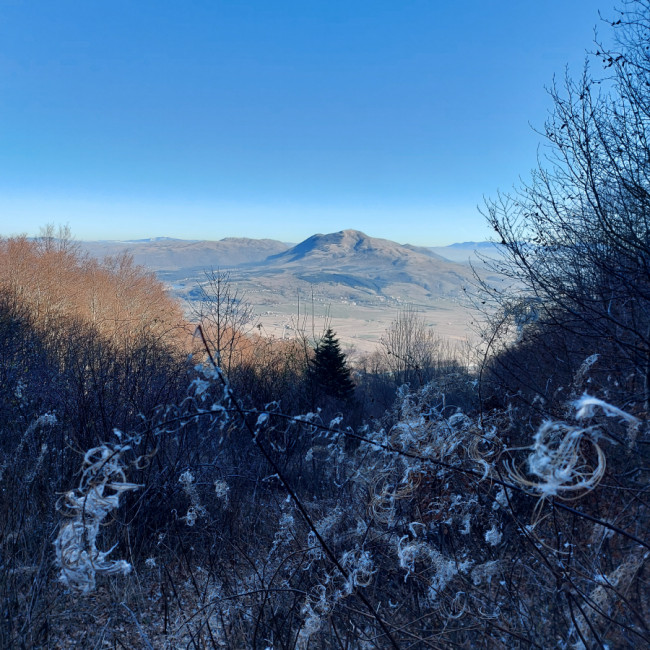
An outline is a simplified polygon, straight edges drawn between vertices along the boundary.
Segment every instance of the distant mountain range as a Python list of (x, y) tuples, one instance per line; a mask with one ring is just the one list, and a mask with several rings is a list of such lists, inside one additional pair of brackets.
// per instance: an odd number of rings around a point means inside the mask
[(471, 258), (474, 268), (485, 274), (489, 274), (476, 252), (492, 257), (500, 255), (497, 247), (487, 242), (467, 242), (445, 247), (431, 248), (399, 244), (390, 240), (374, 238), (355, 230), (345, 230), (335, 233), (317, 234), (295, 245), (268, 239), (227, 238), (219, 241), (190, 241), (161, 237), (135, 241), (81, 242), (82, 247), (91, 255), (100, 258), (127, 253), (133, 256), (135, 262), (153, 270), (190, 309), (190, 304), (203, 298), (201, 287), (207, 284), (206, 272), (211, 269), (227, 271), (231, 281), (253, 307), (265, 332), (282, 338), (294, 330), (296, 314), (304, 314), (299, 305), (307, 301), (307, 310), (321, 317), (328, 313), (334, 320), (337, 331), (346, 343), (367, 350), (373, 347), (398, 310), (406, 304), (412, 304), (426, 316), (429, 325), (452, 340), (470, 336), (470, 318), (465, 309), (467, 302), (464, 290), (474, 282), (473, 271), (467, 261)]
[(346, 230), (336, 233), (315, 235), (296, 245), (271, 239), (227, 238), (215, 241), (201, 240), (189, 240), (166, 237), (158, 237), (123, 241), (113, 240), (81, 242), (81, 247), (94, 257), (101, 258), (127, 253), (133, 256), (135, 262), (156, 271), (165, 271), (211, 267), (229, 268), (265, 262), (296, 260), (309, 253), (309, 259), (355, 256), (357, 260), (373, 257), (377, 261), (383, 256), (388, 256), (394, 261), (403, 260), (410, 253), (449, 261), (465, 263), (477, 253), (493, 256), (498, 254), (498, 245), (491, 242), (470, 242), (458, 243), (443, 247), (424, 247), (407, 244), (401, 245), (389, 240), (373, 238), (354, 230)]
[(466, 263), (470, 262), (474, 263), (479, 262), (483, 258), (500, 258), (503, 254), (503, 247), (496, 243), (487, 241), (475, 242), (471, 242), (456, 243), (443, 247), (432, 247), (431, 250), (451, 261)]
[(162, 237), (148, 239), (125, 241), (111, 241), (81, 242), (82, 247), (94, 257), (101, 258), (127, 253), (133, 256), (135, 262), (156, 271), (219, 267), (228, 268), (263, 261), (269, 256), (286, 250), (289, 246), (283, 242), (267, 239), (227, 238), (217, 241), (202, 241), (175, 239)]
[(482, 267), (476, 253), (497, 255), (495, 245), (488, 242), (468, 242), (445, 247), (431, 248), (400, 244), (386, 239), (374, 238), (354, 229), (334, 233), (317, 234), (295, 245), (268, 239), (228, 238), (217, 241), (193, 241), (159, 237), (144, 240), (83, 242), (82, 246), (90, 255), (100, 258), (127, 253), (133, 256), (135, 262), (155, 271), (181, 297), (192, 299), (199, 295), (197, 285), (206, 280), (204, 270), (215, 269), (227, 270), (232, 280), (248, 293), (282, 296), (286, 300), (295, 299), (298, 293), (314, 294), (321, 302), (338, 301), (377, 304), (377, 301), (406, 302), (429, 305), (445, 300), (460, 301), (464, 288), (472, 283), (472, 271), (467, 262), (471, 257), (478, 267)]

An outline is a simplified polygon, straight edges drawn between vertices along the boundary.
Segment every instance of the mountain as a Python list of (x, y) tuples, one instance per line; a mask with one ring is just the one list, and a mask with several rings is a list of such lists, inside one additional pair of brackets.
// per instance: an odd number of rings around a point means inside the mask
[[(399, 300), (427, 302), (443, 298), (457, 298), (471, 279), (471, 273), (467, 266), (442, 255), (437, 251), (454, 251), (453, 247), (438, 249), (399, 244), (393, 241), (371, 237), (357, 230), (344, 230), (339, 232), (314, 235), (294, 246), (271, 239), (227, 238), (217, 241), (194, 241), (158, 237), (146, 240), (85, 242), (81, 246), (90, 254), (99, 258), (126, 253), (132, 254), (136, 263), (146, 266), (191, 297), (193, 289), (203, 276), (203, 271), (212, 268), (228, 269), (232, 280), (245, 285), (246, 290), (283, 293), (285, 297), (294, 296), (300, 291), (315, 292), (326, 299), (366, 300), (379, 297)], [(462, 252), (467, 256), (472, 250), (469, 244), (463, 244)]]
[(162, 236), (160, 237), (156, 237), (139, 239), (129, 240), (124, 240), (125, 243), (141, 243), (160, 242), (183, 241), (197, 241), (195, 240), (184, 240), (177, 238), (175, 238)]
[(362, 232), (355, 230), (345, 230), (325, 235), (321, 234), (314, 235), (296, 246), (276, 255), (271, 256), (266, 262), (270, 264), (278, 262), (282, 264), (293, 263), (306, 264), (338, 262), (343, 259), (349, 261), (353, 260), (355, 265), (362, 261), (367, 262), (372, 261), (382, 263), (405, 264), (411, 259), (413, 254), (443, 260), (440, 256), (425, 248), (408, 245), (401, 245), (389, 240), (370, 237)]
[(503, 257), (504, 253), (503, 246), (494, 242), (487, 241), (475, 242), (472, 241), (468, 242), (456, 243), (443, 247), (433, 247), (429, 249), (433, 252), (451, 261), (462, 263), (481, 263), (482, 258), (489, 259), (499, 259)]
[[(473, 282), (472, 271), (465, 261), (477, 246), (458, 249), (453, 247), (431, 248), (401, 244), (385, 239), (374, 238), (354, 229), (314, 235), (295, 245), (267, 239), (228, 238), (217, 241), (194, 241), (158, 238), (134, 242), (81, 242), (82, 247), (97, 258), (127, 252), (157, 274), (192, 313), (191, 303), (202, 298), (201, 284), (209, 293), (210, 287), (204, 271), (218, 268), (228, 272), (230, 281), (254, 308), (257, 322), (266, 334), (278, 337), (292, 336), (301, 319), (309, 312), (312, 323), (332, 323), (343, 343), (358, 350), (371, 351), (399, 310), (407, 303), (416, 306), (436, 332), (452, 340), (460, 340), (471, 335), (469, 317), (463, 306), (466, 302), (464, 289)], [(461, 254), (459, 262), (449, 260), (456, 252)]]
[(343, 299), (356, 300), (380, 297), (419, 301), (460, 296), (471, 275), (467, 267), (447, 260), (430, 250), (412, 246), (405, 246), (389, 240), (374, 238), (355, 230), (345, 230), (335, 233), (314, 235), (293, 247), (269, 257), (265, 260), (239, 268), (233, 277), (273, 290), (287, 289), (291, 291), (315, 289), (319, 293), (327, 293)]
[(177, 271), (183, 269), (228, 268), (258, 262), (287, 249), (288, 245), (282, 242), (269, 239), (227, 238), (217, 241), (196, 241), (160, 237), (146, 240), (118, 241), (81, 242), (81, 247), (94, 257), (101, 258), (127, 253), (132, 255), (136, 263), (147, 267), (154, 271)]

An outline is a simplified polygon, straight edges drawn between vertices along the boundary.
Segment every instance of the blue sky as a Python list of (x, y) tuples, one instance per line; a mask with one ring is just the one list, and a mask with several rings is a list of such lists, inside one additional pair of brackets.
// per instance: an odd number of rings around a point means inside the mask
[(485, 197), (510, 188), (534, 166), (540, 140), (530, 126), (541, 127), (551, 105), (544, 89), (568, 67), (579, 75), (596, 26), (606, 35), (597, 13), (612, 14), (613, 0), (465, 0), (252, 0), (137, 0), (0, 0), (0, 235), (35, 234), (46, 223), (68, 224), (78, 239), (128, 239), (161, 236), (214, 239), (230, 236), (266, 237), (297, 242), (314, 233), (353, 228), (404, 243), (435, 245), (486, 238), (489, 234), (477, 209)]

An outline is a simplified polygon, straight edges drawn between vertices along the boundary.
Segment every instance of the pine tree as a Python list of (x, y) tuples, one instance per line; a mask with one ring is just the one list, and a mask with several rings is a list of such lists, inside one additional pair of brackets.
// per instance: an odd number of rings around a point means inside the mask
[(315, 383), (319, 385), (326, 394), (341, 399), (347, 399), (351, 397), (354, 391), (354, 385), (351, 379), (351, 374), (346, 362), (345, 354), (341, 351), (339, 342), (331, 328), (328, 328), (325, 334), (315, 349), (315, 355), (312, 361), (311, 373)]

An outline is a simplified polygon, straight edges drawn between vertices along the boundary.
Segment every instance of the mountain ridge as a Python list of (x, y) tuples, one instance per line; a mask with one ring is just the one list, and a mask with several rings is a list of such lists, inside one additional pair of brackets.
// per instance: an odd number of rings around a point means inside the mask
[[(412, 301), (426, 304), (441, 300), (461, 300), (465, 287), (473, 282), (473, 272), (467, 263), (474, 250), (485, 250), (482, 242), (468, 242), (437, 249), (398, 243), (390, 240), (372, 237), (358, 230), (347, 229), (330, 233), (317, 233), (294, 245), (275, 240), (240, 237), (228, 237), (217, 241), (185, 240), (158, 237), (136, 242), (85, 242), (81, 245), (92, 255), (99, 257), (127, 252), (133, 256), (136, 263), (146, 266), (171, 285), (176, 293), (191, 299), (197, 297), (196, 286), (201, 283), (206, 269), (220, 269), (228, 272), (232, 280), (247, 291), (283, 294), (286, 299), (302, 291), (316, 291), (325, 300), (373, 301), (380, 300)], [(440, 252), (449, 252), (449, 258)]]
[(407, 244), (403, 245), (391, 240), (371, 237), (358, 230), (347, 229), (333, 233), (323, 234), (319, 233), (314, 235), (285, 251), (272, 256), (265, 263), (305, 261), (311, 257), (338, 259), (347, 257), (351, 255), (361, 255), (367, 257), (389, 257), (397, 261), (406, 261), (409, 254), (424, 255), (442, 260), (443, 258), (432, 251), (423, 247), (418, 247)]
[(164, 236), (130, 240), (103, 240), (78, 242), (92, 257), (101, 258), (126, 252), (134, 256), (135, 261), (157, 271), (186, 268), (196, 268), (203, 265), (230, 267), (292, 257), (295, 262), (310, 249), (320, 248), (332, 252), (332, 248), (338, 246), (340, 255), (346, 248), (348, 253), (367, 254), (395, 248), (437, 259), (455, 262), (465, 262), (474, 256), (475, 252), (488, 253), (499, 246), (488, 241), (454, 243), (447, 246), (430, 247), (398, 243), (387, 239), (371, 237), (358, 230), (348, 229), (332, 233), (317, 233), (298, 243), (291, 243), (268, 238), (228, 237), (217, 240), (199, 240), (168, 237)]
[(236, 238), (230, 237), (215, 241), (205, 240), (189, 240), (169, 238), (153, 238), (148, 240), (80, 242), (81, 247), (93, 257), (100, 258), (125, 253), (132, 255), (136, 263), (147, 267), (154, 271), (164, 271), (206, 267), (233, 267), (263, 260), (270, 255), (284, 250), (289, 246), (282, 242), (270, 239)]

